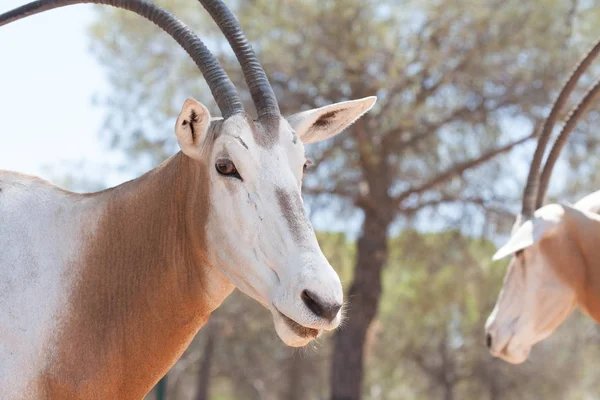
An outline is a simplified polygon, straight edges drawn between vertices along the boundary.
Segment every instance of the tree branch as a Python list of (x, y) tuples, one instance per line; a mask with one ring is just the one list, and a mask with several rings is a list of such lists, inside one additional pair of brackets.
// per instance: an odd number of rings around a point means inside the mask
[(534, 133), (496, 149), (490, 151), (482, 155), (478, 158), (459, 163), (446, 171), (438, 174), (432, 179), (419, 186), (411, 188), (395, 197), (394, 202), (398, 206), (411, 195), (419, 194), (431, 189), (440, 184), (444, 183), (458, 175), (462, 175), (466, 171), (474, 168), (498, 156), (511, 150), (515, 147), (535, 137), (537, 132), (534, 129)]

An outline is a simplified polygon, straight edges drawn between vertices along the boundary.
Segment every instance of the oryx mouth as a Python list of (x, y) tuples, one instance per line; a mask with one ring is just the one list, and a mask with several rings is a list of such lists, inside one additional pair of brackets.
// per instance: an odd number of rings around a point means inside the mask
[(504, 345), (500, 350), (496, 351), (491, 351), (492, 355), (496, 357), (499, 357), (510, 358), (510, 354), (508, 352), (508, 348), (511, 341), (515, 333), (511, 333), (511, 334)]
[(316, 338), (319, 334), (319, 330), (312, 328), (306, 327), (300, 324), (288, 317), (276, 308), (276, 309), (279, 314), (283, 319), (291, 330), (300, 337), (305, 338)]
[[(499, 356), (510, 357), (510, 355), (508, 352), (508, 347), (510, 343), (510, 338), (509, 340), (506, 344), (498, 353)], [(512, 336), (511, 337), (512, 339)]]

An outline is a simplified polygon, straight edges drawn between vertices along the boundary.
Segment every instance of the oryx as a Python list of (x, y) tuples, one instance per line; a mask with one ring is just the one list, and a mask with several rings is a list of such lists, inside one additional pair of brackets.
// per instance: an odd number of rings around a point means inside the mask
[(539, 171), (548, 139), (558, 114), (580, 77), (600, 51), (599, 41), (580, 62), (561, 91), (544, 125), (533, 159), (523, 197), (522, 212), (518, 217), (509, 240), (494, 256), (495, 260), (512, 255), (502, 288), (495, 307), (486, 324), (486, 342), (492, 354), (512, 363), (520, 363), (526, 360), (533, 345), (549, 336), (577, 306), (600, 323), (600, 215), (596, 214), (600, 208), (600, 191), (587, 196), (573, 205), (564, 203), (543, 205), (552, 170), (560, 152), (576, 123), (600, 91), (600, 80), (596, 82), (570, 113), (549, 154), (541, 175)]
[(165, 10), (145, 0), (39, 0), (0, 15), (0, 26), (52, 8), (81, 3), (106, 4), (129, 10), (149, 19), (173, 37), (190, 55), (201, 70), (223, 116), (213, 119), (205, 106), (192, 99), (185, 101), (174, 128), (181, 151), (139, 178), (102, 192), (79, 195), (64, 191), (40, 179), (0, 170), (0, 398), (7, 399), (140, 399), (168, 371), (209, 316), (236, 287), (270, 309), (278, 335), (289, 346), (303, 346), (323, 332), (339, 326), (343, 295), (340, 280), (320, 249), (304, 208), (300, 193), (305, 159), (304, 145), (333, 137), (374, 106), (375, 97), (338, 103), (283, 118), (269, 82), (237, 21), (221, 0), (201, 0), (234, 49), (243, 70), (259, 118), (254, 120), (245, 112), (234, 85), (214, 57), (195, 34)]

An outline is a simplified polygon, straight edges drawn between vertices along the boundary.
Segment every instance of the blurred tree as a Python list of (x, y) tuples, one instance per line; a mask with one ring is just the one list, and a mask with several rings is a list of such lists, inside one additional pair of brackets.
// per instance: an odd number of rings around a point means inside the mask
[(209, 400), (209, 393), (211, 369), (213, 361), (214, 348), (216, 343), (218, 331), (218, 326), (216, 326), (219, 322), (219, 318), (212, 318), (206, 325), (204, 328), (206, 333), (205, 343), (203, 347), (202, 359), (200, 365), (198, 377), (198, 385), (195, 400)]
[[(561, 352), (535, 348), (536, 364), (513, 366), (491, 358), (486, 349), (482, 335), (484, 323), (493, 305), (501, 283), (503, 271), (489, 260), (489, 255), (494, 249), (493, 243), (467, 238), (458, 231), (448, 231), (438, 234), (421, 235), (410, 230), (390, 241), (389, 265), (384, 274), (384, 294), (378, 320), (380, 327), (368, 365), (368, 389), (377, 388), (392, 398), (404, 398), (394, 380), (401, 372), (417, 398), (454, 399), (488, 399), (493, 400), (527, 398), (563, 399), (572, 387), (564, 382), (576, 382), (578, 369), (574, 361), (583, 355), (582, 347), (577, 347), (570, 363), (547, 363), (552, 367), (544, 368), (547, 358), (559, 359)], [(400, 364), (384, 355), (391, 353), (404, 361)], [(562, 346), (571, 341), (577, 338), (562, 336)], [(581, 320), (579, 327), (590, 325)]]
[[(543, 398), (548, 400), (597, 398), (600, 393), (597, 383), (598, 373), (593, 366), (598, 355), (597, 329), (588, 318), (574, 317), (546, 342), (535, 347), (530, 362), (520, 366), (513, 366), (491, 357), (488, 353), (482, 337), (483, 324), (493, 305), (503, 277), (502, 268), (489, 260), (489, 253), (495, 247), (490, 242), (466, 237), (456, 231), (422, 235), (411, 230), (389, 241), (391, 252), (383, 278), (384, 288), (378, 315), (369, 332), (365, 351), (366, 367), (364, 397), (371, 400), (394, 399), (410, 400), (455, 399), (505, 400)], [(311, 348), (295, 351), (284, 346), (273, 332), (271, 316), (243, 295), (235, 292), (215, 314), (220, 323), (217, 331), (203, 329), (182, 359), (170, 374), (170, 400), (196, 400), (200, 365), (211, 350), (206, 347), (207, 340), (215, 331), (217, 339), (213, 348), (209, 398), (221, 400), (245, 399), (291, 399), (316, 400), (326, 398), (329, 390), (327, 382), (328, 360), (334, 343), (327, 337), (320, 339), (318, 352)], [(348, 242), (338, 247), (342, 237), (336, 234), (318, 234), (328, 258), (342, 257), (355, 246)]]
[[(512, 181), (522, 173), (500, 156), (531, 139), (566, 71), (574, 63), (577, 46), (570, 46), (577, 3), (554, 0), (484, 0), (474, 5), (472, 1), (280, 0), (231, 1), (278, 94), (282, 110), (287, 114), (333, 102), (376, 94), (380, 99), (375, 109), (335, 139), (312, 146), (309, 153), (320, 167), (305, 179), (305, 193), (328, 213), (342, 210), (361, 224), (348, 296), (350, 301), (345, 328), (336, 332), (330, 378), (332, 399), (359, 399), (364, 368), (365, 344), (377, 312), (382, 290), (382, 272), (390, 253), (387, 238), (392, 227), (420, 226), (435, 229), (459, 225), (466, 231), (475, 234), (507, 222), (507, 205), (519, 198), (521, 186)], [(111, 112), (106, 128), (112, 132), (112, 145), (155, 163), (176, 150), (171, 124), (186, 96), (193, 95), (212, 105), (198, 71), (182, 50), (154, 27), (133, 16), (110, 9), (99, 9), (99, 19), (92, 29), (93, 49), (106, 68), (113, 90), (105, 101)], [(203, 35), (242, 88), (239, 71), (228, 48), (199, 4), (186, 0), (160, 1)], [(461, 373), (452, 377), (435, 378), (451, 387), (461, 384)], [(449, 337), (439, 337), (436, 345), (441, 355), (447, 349)], [(435, 220), (427, 211), (437, 209)], [(488, 216), (483, 222), (481, 210)], [(258, 392), (262, 389), (249, 383)]]

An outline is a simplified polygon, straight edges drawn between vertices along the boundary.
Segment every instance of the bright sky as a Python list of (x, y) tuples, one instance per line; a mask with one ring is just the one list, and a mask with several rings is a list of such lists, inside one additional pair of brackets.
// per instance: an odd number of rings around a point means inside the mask
[[(49, 11), (20, 20), (0, 28), (0, 169), (8, 169), (37, 175), (47, 179), (55, 176), (48, 167), (84, 161), (93, 165), (105, 164), (109, 153), (98, 137), (103, 118), (103, 109), (92, 104), (93, 96), (109, 90), (103, 71), (89, 50), (89, 41), (86, 29), (93, 19), (93, 5), (75, 5)], [(0, 14), (28, 2), (27, 0), (1, 0)]]

